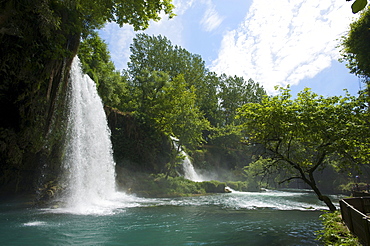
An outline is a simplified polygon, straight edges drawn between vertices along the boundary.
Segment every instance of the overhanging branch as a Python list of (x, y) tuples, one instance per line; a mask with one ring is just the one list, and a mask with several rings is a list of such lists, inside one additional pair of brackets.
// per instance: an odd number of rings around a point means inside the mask
[(280, 184), (296, 179), (302, 179), (302, 177), (296, 176), (292, 177), (290, 177), (281, 181), (278, 182), (278, 184)]

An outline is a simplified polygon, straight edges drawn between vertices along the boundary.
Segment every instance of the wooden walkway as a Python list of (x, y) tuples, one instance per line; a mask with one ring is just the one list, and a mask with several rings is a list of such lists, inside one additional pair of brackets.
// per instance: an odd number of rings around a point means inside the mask
[(370, 197), (358, 197), (345, 199), (340, 200), (340, 206), (341, 210), (342, 218), (348, 228), (352, 233), (358, 237), (361, 242), (365, 245), (370, 245), (370, 215), (370, 201)]

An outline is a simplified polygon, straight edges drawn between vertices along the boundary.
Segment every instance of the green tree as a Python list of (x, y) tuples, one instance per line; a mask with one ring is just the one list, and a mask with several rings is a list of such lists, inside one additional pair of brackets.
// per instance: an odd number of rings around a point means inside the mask
[(173, 136), (180, 139), (180, 145), (196, 146), (203, 141), (202, 136), (202, 131), (208, 129), (208, 121), (204, 118), (202, 113), (196, 104), (196, 96), (194, 86), (188, 86), (181, 74), (171, 79), (165, 72), (159, 71), (151, 71), (153, 72), (144, 71), (141, 76), (137, 75), (135, 86), (129, 88), (131, 94), (130, 109), (145, 118), (150, 122), (154, 128), (168, 136)]
[[(179, 153), (181, 149), (185, 147), (195, 149), (204, 140), (203, 133), (209, 129), (209, 124), (204, 111), (210, 112), (212, 107), (217, 108), (216, 87), (209, 83), (218, 82), (205, 67), (204, 62), (198, 55), (194, 55), (178, 46), (173, 46), (169, 40), (165, 37), (159, 36), (151, 36), (144, 34), (137, 34), (130, 48), (132, 53), (128, 64), (128, 68), (125, 72), (129, 77), (128, 88), (130, 95), (130, 100), (125, 104), (126, 109), (145, 119), (144, 121), (157, 131), (169, 137), (174, 137), (179, 139), (166, 172), (173, 170), (176, 165), (176, 157)], [(208, 97), (206, 93), (213, 91)]]
[(267, 94), (264, 89), (251, 79), (245, 81), (243, 77), (236, 77), (238, 76), (231, 77), (224, 74), (220, 76), (220, 88), (218, 94), (219, 101), (220, 105), (220, 111), (222, 116), (221, 125), (228, 125), (234, 122), (237, 109), (247, 103), (256, 103), (261, 101), (263, 96)]
[[(8, 0), (0, 2), (0, 94), (1, 114), (7, 116), (0, 118), (0, 178), (0, 185), (10, 187), (14, 191), (21, 187), (29, 190), (32, 186), (36, 172), (29, 170), (37, 170), (38, 166), (45, 162), (36, 160), (44, 157), (56, 170), (59, 163), (56, 159), (62, 155), (62, 145), (65, 127), (63, 122), (66, 85), (68, 81), (68, 72), (73, 58), (76, 54), (81, 38), (86, 38), (94, 30), (101, 27), (108, 21), (114, 21), (121, 25), (127, 23), (133, 25), (135, 30), (144, 29), (148, 26), (149, 20), (158, 20), (163, 12), (172, 17), (173, 6), (170, 0), (103, 0), (99, 1), (91, 0), (78, 1), (72, 0), (45, 0), (39, 1), (17, 0)], [(112, 103), (117, 102), (116, 98), (108, 96), (116, 93), (104, 92), (106, 102)], [(109, 86), (105, 88), (101, 87), (101, 92), (113, 88)], [(117, 82), (116, 74), (111, 78)], [(103, 83), (107, 85), (112, 83)]]
[(370, 34), (369, 30), (370, 26), (370, 11), (369, 7), (366, 11), (362, 12), (360, 18), (352, 23), (351, 24), (349, 33), (341, 38), (341, 47), (342, 45), (341, 56), (342, 56), (341, 61), (347, 62), (346, 66), (350, 69), (350, 72), (358, 76), (363, 79), (367, 86), (367, 94), (370, 96), (369, 80), (370, 76)]
[[(92, 30), (102, 27), (107, 22), (116, 22), (121, 26), (124, 24), (129, 24), (134, 27), (135, 31), (147, 29), (150, 20), (158, 21), (161, 19), (160, 14), (163, 10), (171, 19), (174, 15), (173, 11), (174, 7), (171, 3), (171, 0), (134, 0), (136, 1), (128, 0), (101, 0), (97, 5), (97, 1), (91, 0), (77, 1), (73, 0), (63, 1), (63, 4), (77, 13), (79, 17), (80, 23), (82, 26), (82, 33), (87, 34)], [(57, 2), (57, 0), (53, 0)]]
[(128, 92), (125, 77), (120, 75), (120, 72), (116, 71), (108, 50), (107, 44), (99, 37), (97, 32), (92, 32), (80, 43), (78, 54), (84, 69), (84, 72), (90, 76), (94, 80), (97, 85), (98, 92), (104, 104), (113, 107), (117, 107), (121, 104), (121, 100), (125, 100), (123, 98)]
[[(322, 170), (328, 165), (334, 165), (338, 168), (344, 169), (356, 164), (359, 154), (357, 149), (361, 147), (356, 139), (369, 137), (369, 133), (364, 132), (367, 123), (363, 114), (362, 104), (354, 97), (332, 97), (324, 98), (306, 89), (298, 94), (296, 99), (291, 99), (290, 90), (280, 88), (280, 95), (268, 97), (264, 97), (261, 103), (248, 103), (240, 109), (238, 117), (243, 120), (242, 129), (245, 133), (243, 140), (246, 144), (261, 144), (265, 149), (262, 158), (270, 158), (269, 162), (263, 161), (258, 163), (265, 174), (275, 172), (280, 174), (281, 183), (295, 179), (300, 179), (307, 183), (320, 199), (333, 211), (335, 207), (329, 198), (322, 194), (315, 179), (315, 173)], [(369, 145), (360, 145), (368, 149)], [(366, 137), (360, 136), (365, 133)]]
[(158, 101), (154, 106), (152, 111), (155, 112), (153, 116), (155, 120), (168, 135), (173, 136), (179, 139), (179, 145), (180, 147), (186, 144), (189, 146), (196, 146), (203, 142), (202, 131), (203, 131), (209, 128), (209, 122), (204, 118), (202, 113), (196, 105), (196, 95), (194, 86), (188, 87), (182, 75), (179, 75), (163, 87), (163, 92), (160, 96)]
[(131, 101), (129, 102), (130, 108), (139, 117), (144, 119), (145, 124), (150, 126), (155, 132), (154, 137), (163, 134), (168, 137), (174, 137), (178, 139), (177, 146), (173, 150), (168, 164), (165, 171), (168, 175), (176, 166), (178, 158), (177, 157), (184, 145), (191, 147), (197, 146), (203, 141), (202, 132), (209, 128), (209, 123), (204, 117), (202, 113), (196, 105), (196, 96), (194, 86), (188, 86), (181, 74), (171, 79), (169, 75), (162, 71), (154, 71), (150, 72), (146, 71), (137, 76), (135, 86), (129, 88), (131, 92)]
[(217, 108), (218, 99), (217, 98), (217, 83), (218, 81), (213, 74), (208, 71), (203, 60), (199, 55), (193, 54), (178, 46), (174, 46), (167, 38), (160, 35), (158, 36), (152, 36), (142, 33), (136, 35), (130, 48), (132, 54), (131, 54), (127, 72), (131, 77), (131, 84), (135, 87), (137, 83), (141, 84), (140, 77), (143, 72), (158, 71), (162, 71), (169, 75), (171, 80), (181, 74), (189, 87), (194, 86), (196, 95), (196, 104), (205, 115), (207, 117), (213, 117), (212, 116)]
[(174, 145), (173, 143), (173, 153), (167, 166), (167, 175), (173, 170), (179, 162), (178, 162), (180, 154), (185, 145), (189, 147), (199, 146), (204, 141), (202, 131), (209, 129), (209, 122), (204, 117), (200, 110), (196, 105), (196, 96), (194, 86), (188, 87), (182, 75), (180, 74), (163, 87), (157, 101), (150, 110), (157, 127), (168, 136), (178, 139)]

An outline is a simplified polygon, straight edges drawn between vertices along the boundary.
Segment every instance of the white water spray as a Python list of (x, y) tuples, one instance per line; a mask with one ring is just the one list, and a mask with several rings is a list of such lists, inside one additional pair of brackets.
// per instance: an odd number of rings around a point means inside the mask
[(77, 56), (73, 61), (70, 74), (69, 95), (69, 112), (67, 132), (67, 143), (65, 157), (63, 165), (66, 173), (66, 185), (67, 189), (66, 198), (66, 207), (78, 213), (89, 213), (95, 206), (103, 204), (115, 195), (115, 163), (113, 159), (112, 149), (109, 130), (106, 117), (101, 99), (97, 93), (96, 86), (93, 80), (89, 76), (82, 73), (80, 62)]
[[(184, 172), (184, 177), (187, 179), (198, 182), (205, 181), (205, 180), (201, 175), (197, 173), (189, 157), (186, 152), (181, 149), (181, 155), (183, 155), (185, 157), (182, 163), (182, 165)], [(179, 140), (177, 138), (171, 137), (173, 143), (176, 148), (178, 147), (178, 143), (177, 143)]]
[(190, 159), (188, 155), (183, 151), (181, 151), (181, 155), (182, 153), (185, 157), (185, 159), (183, 161), (184, 177), (187, 179), (198, 182), (205, 181), (205, 179), (199, 174), (198, 174), (194, 168), (193, 164), (192, 164)]

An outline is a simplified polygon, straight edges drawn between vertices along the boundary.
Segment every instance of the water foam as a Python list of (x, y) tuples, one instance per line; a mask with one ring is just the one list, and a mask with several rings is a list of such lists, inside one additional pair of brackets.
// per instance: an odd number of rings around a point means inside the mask
[[(184, 150), (180, 149), (180, 153), (184, 156), (184, 161), (183, 159), (182, 165), (184, 172), (184, 178), (197, 182), (207, 181), (206, 180), (202, 175), (198, 174), (193, 165), (188, 155)], [(176, 148), (178, 148), (178, 139), (174, 137), (171, 137), (173, 143)]]
[(42, 226), (47, 224), (46, 222), (42, 221), (32, 221), (30, 222), (24, 223), (23, 226)]

